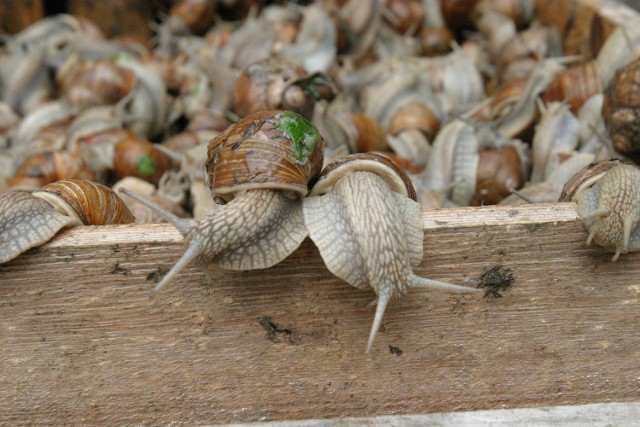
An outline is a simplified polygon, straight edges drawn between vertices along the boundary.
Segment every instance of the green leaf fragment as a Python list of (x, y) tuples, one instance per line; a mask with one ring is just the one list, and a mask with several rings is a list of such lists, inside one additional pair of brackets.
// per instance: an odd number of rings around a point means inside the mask
[(142, 176), (148, 175), (152, 175), (157, 171), (157, 166), (155, 160), (146, 154), (145, 156), (141, 157), (137, 162), (137, 170), (139, 175)]
[(315, 146), (319, 138), (319, 131), (305, 118), (293, 112), (285, 111), (281, 115), (277, 123), (276, 128), (287, 135), (292, 142), (292, 147), (296, 154), (297, 161), (302, 162), (306, 161), (312, 154)]
[(127, 52), (117, 52), (112, 58), (113, 63), (117, 65), (122, 65), (134, 62), (135, 61), (135, 57), (129, 53)]

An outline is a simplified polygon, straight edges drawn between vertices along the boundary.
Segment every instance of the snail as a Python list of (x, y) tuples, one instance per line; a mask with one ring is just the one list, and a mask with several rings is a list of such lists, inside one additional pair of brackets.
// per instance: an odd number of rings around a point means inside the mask
[(21, 191), (10, 191), (0, 194), (0, 263), (4, 263), (16, 257), (28, 249), (38, 246), (48, 241), (61, 229), (69, 226), (88, 225), (123, 224), (134, 222), (134, 217), (120, 198), (109, 188), (93, 181), (68, 179), (49, 184), (32, 193)]
[(640, 145), (638, 141), (638, 120), (640, 108), (640, 101), (637, 96), (640, 88), (640, 83), (638, 79), (640, 75), (640, 59), (632, 62), (616, 72), (614, 77), (607, 87), (604, 96), (602, 111), (606, 127), (616, 150), (620, 152), (637, 158), (640, 151)]
[(133, 89), (136, 83), (135, 75), (132, 70), (117, 66), (112, 61), (105, 59), (95, 61), (83, 60), (76, 54), (72, 54), (58, 70), (56, 77), (61, 96), (74, 106), (83, 109), (93, 105), (114, 104), (124, 99)]
[(638, 226), (640, 219), (640, 170), (635, 166), (615, 160), (591, 163), (567, 182), (563, 189), (560, 201), (575, 201), (578, 205), (578, 214), (588, 232), (587, 245), (593, 242), (610, 251), (615, 252), (612, 261), (617, 261), (620, 255), (627, 252), (640, 250), (640, 230)]
[(423, 234), (421, 209), (416, 200), (415, 190), (406, 174), (394, 163), (386, 157), (372, 153), (359, 153), (342, 158), (324, 168), (320, 177), (303, 203), (304, 222), (327, 267), (333, 274), (359, 289), (373, 289), (377, 295), (377, 307), (366, 350), (370, 352), (386, 307), (392, 297), (402, 295), (411, 287), (424, 287), (462, 292), (480, 292), (479, 289), (454, 285), (420, 277), (414, 274), (412, 267), (419, 265), (423, 257)]
[(539, 182), (545, 180), (555, 167), (555, 158), (558, 153), (569, 152), (573, 150), (578, 146), (579, 132), (579, 121), (569, 109), (570, 105), (559, 102), (551, 102), (547, 106), (540, 120), (536, 126), (535, 132), (532, 143), (532, 170), (530, 180), (533, 182)]
[(16, 170), (10, 181), (10, 186), (25, 188), (36, 188), (64, 179), (84, 179), (91, 180), (95, 179), (95, 174), (82, 158), (72, 152), (64, 150), (57, 151), (47, 151), (28, 157)]
[(316, 128), (299, 114), (283, 110), (265, 110), (247, 116), (214, 138), (208, 145), (208, 159), (205, 166), (211, 191), (215, 198), (226, 206), (198, 221), (178, 218), (125, 189), (125, 193), (155, 209), (162, 217), (175, 226), (184, 237), (187, 249), (179, 260), (151, 293), (154, 294), (173, 280), (176, 275), (195, 258), (201, 264), (213, 263), (223, 268), (235, 270), (245, 270), (271, 267), (284, 259), (298, 247), (308, 234), (303, 221), (301, 198), (308, 193), (308, 183), (318, 177), (322, 163), (323, 140)]
[(243, 69), (236, 81), (233, 97), (233, 111), (241, 117), (264, 109), (283, 108), (297, 113), (309, 118), (313, 115), (313, 111), (316, 100), (322, 97), (330, 97), (333, 90), (328, 79), (319, 73), (307, 75), (306, 71), (294, 62), (284, 58), (268, 58), (249, 65)]

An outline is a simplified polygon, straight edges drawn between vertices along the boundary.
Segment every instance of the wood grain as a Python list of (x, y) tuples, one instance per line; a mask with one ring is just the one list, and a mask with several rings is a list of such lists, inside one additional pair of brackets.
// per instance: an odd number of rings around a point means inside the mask
[(66, 230), (49, 243), (0, 267), (0, 424), (192, 424), (386, 415), (615, 401), (640, 401), (640, 338), (636, 331), (640, 318), (640, 254), (627, 254), (614, 264), (609, 253), (585, 245), (586, 233), (577, 219), (573, 203), (531, 206), (470, 208), (425, 211), (425, 257), (417, 273), (436, 279), (473, 286), (484, 272), (497, 265), (512, 272), (516, 282), (497, 299), (417, 289), (390, 304), (371, 355), (363, 353), (374, 311), (367, 306), (374, 294), (352, 288), (328, 274), (310, 240), (276, 268), (250, 272), (211, 271), (209, 278), (192, 266), (176, 282), (151, 301), (147, 294), (162, 273), (176, 261), (182, 250), (181, 237), (169, 225), (82, 227)]

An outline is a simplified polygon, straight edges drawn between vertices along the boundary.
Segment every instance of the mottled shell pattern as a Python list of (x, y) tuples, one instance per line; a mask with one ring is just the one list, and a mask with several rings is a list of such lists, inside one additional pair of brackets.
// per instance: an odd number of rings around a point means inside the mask
[(243, 190), (268, 189), (289, 191), (296, 197), (304, 197), (308, 192), (308, 183), (316, 180), (322, 168), (323, 156), (323, 140), (316, 128), (305, 118), (293, 112), (281, 110), (264, 110), (245, 117), (212, 140), (208, 148), (208, 159), (205, 165), (208, 182), (214, 197), (226, 202), (233, 199), (235, 193)]

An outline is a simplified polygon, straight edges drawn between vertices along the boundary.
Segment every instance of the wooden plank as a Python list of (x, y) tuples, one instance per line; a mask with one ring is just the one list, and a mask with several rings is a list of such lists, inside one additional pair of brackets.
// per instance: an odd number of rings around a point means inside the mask
[(84, 227), (67, 230), (50, 242), (0, 267), (0, 424), (26, 423), (114, 425), (127, 424), (192, 424), (369, 416), (620, 401), (640, 401), (640, 336), (636, 333), (640, 314), (640, 254), (627, 254), (614, 264), (609, 253), (585, 245), (586, 233), (577, 221), (573, 203), (530, 206), (469, 208), (425, 211), (425, 258), (416, 272), (435, 279), (471, 285), (486, 271), (497, 265), (512, 272), (516, 282), (497, 299), (416, 289), (390, 305), (371, 355), (363, 353), (374, 310), (367, 306), (374, 294), (353, 289), (326, 271), (310, 240), (281, 264), (271, 269), (251, 272), (210, 271), (211, 279), (192, 266), (152, 301), (147, 295), (160, 274), (173, 264), (182, 251), (180, 236), (168, 225)]
[[(640, 403), (614, 403), (607, 403), (555, 406), (547, 407), (450, 412), (444, 412), (429, 414), (385, 416), (357, 418), (302, 420), (274, 422), (268, 423), (272, 427), (341, 427), (345, 426), (412, 427), (434, 426), (443, 427), (510, 427), (516, 425), (522, 425), (540, 427), (550, 427), (565, 426), (580, 427), (584, 426), (595, 427), (635, 427), (640, 416)], [(254, 426), (259, 423), (236, 424), (235, 427), (245, 427)]]

